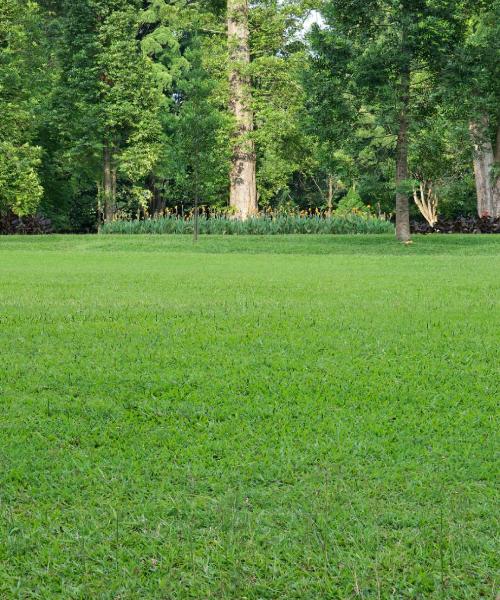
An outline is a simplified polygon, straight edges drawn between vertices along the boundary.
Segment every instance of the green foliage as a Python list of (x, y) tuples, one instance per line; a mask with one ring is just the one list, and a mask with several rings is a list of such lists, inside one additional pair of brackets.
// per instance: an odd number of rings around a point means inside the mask
[[(182, 202), (191, 205), (196, 197), (201, 202), (216, 205), (227, 195), (227, 181), (230, 157), (229, 137), (231, 124), (226, 108), (219, 95), (221, 82), (214, 76), (214, 69), (220, 67), (222, 49), (218, 41), (196, 34), (189, 47), (185, 50), (184, 57), (190, 66), (174, 83), (175, 99), (164, 119), (165, 130), (168, 137), (168, 142), (163, 149), (162, 160), (155, 171), (156, 179), (169, 183), (165, 186), (164, 195), (167, 202), (172, 203)], [(223, 202), (221, 209), (227, 203)]]
[(355, 186), (354, 186), (349, 189), (347, 194), (341, 199), (335, 211), (335, 216), (345, 216), (353, 214), (361, 214), (370, 215), (370, 207), (364, 204)]
[(99, 30), (100, 51), (96, 58), (101, 80), (99, 87), (99, 106), (104, 138), (108, 138), (113, 146), (114, 160), (118, 170), (128, 181), (135, 183), (144, 179), (152, 170), (157, 162), (163, 140), (159, 116), (159, 111), (164, 101), (160, 89), (163, 85), (156, 80), (151, 60), (141, 50), (140, 43), (136, 40), (139, 25), (135, 3), (120, 10), (111, 11)]
[(498, 107), (500, 100), (500, 52), (498, 40), (500, 39), (500, 0), (492, 0), (487, 2), (482, 1), (466, 3), (463, 9), (463, 15), (464, 27), (460, 41), (450, 58), (449, 70), (446, 74), (446, 81), (445, 96), (449, 103), (449, 111), (456, 118), (477, 118), (488, 113), (498, 125)]
[(195, 246), (189, 236), (64, 236), (2, 239), (0, 348), (2, 413), (0, 488), (0, 597), (59, 599), (284, 599), (411, 598), (467, 600), (495, 596), (498, 561), (495, 542), (498, 531), (497, 395), (494, 374), (499, 361), (498, 328), (492, 319), (500, 265), (500, 236), (427, 236), (405, 248), (388, 236), (203, 237)]
[[(331, 217), (282, 215), (253, 217), (245, 221), (236, 220), (227, 217), (199, 216), (199, 230), (201, 234), (252, 235), (315, 234), (382, 234), (392, 233), (394, 229), (392, 224), (388, 221), (365, 215), (355, 214), (351, 210), (348, 214), (336, 215)], [(161, 234), (192, 234), (194, 227), (194, 221), (192, 217), (183, 219), (174, 215), (155, 219), (128, 221), (116, 221), (103, 225), (101, 232), (107, 234), (142, 234), (146, 233)]]
[(308, 54), (305, 44), (299, 37), (305, 6), (299, 2), (282, 3), (274, 1), (255, 3), (250, 12), (252, 61), (249, 73), (252, 79), (253, 106), (256, 130), (254, 134), (258, 159), (257, 176), (259, 199), (262, 206), (276, 203), (277, 198), (289, 195), (293, 174), (304, 173), (309, 167), (312, 139), (302, 125), (306, 95), (302, 74), (307, 67)]
[[(224, 1), (187, 3), (183, 0), (38, 0), (4, 0), (0, 7), (0, 174), (0, 210), (14, 210), (23, 215), (38, 209), (52, 219), (58, 231), (95, 230), (103, 194), (103, 149), (111, 148), (112, 194), (117, 216), (153, 215), (178, 205), (191, 209), (195, 198), (221, 210), (227, 206), (232, 124), (228, 103), (226, 18)], [(500, 0), (474, 2), (421, 0), (414, 2), (347, 0), (328, 0), (319, 6), (303, 1), (257, 0), (249, 11), (251, 63), (248, 67), (255, 125), (252, 135), (256, 147), (258, 196), (261, 208), (325, 209), (336, 205), (355, 183), (363, 204), (371, 203), (387, 214), (394, 212), (396, 142), (401, 104), (400, 77), (402, 64), (410, 70), (409, 178), (433, 182), (443, 215), (451, 216), (474, 211), (475, 193), (468, 126), (471, 118), (490, 123), (482, 134), (496, 146), (500, 81), (498, 53)], [(321, 11), (322, 21), (307, 35), (303, 25), (312, 8)]]
[(40, 157), (40, 149), (29, 145), (15, 146), (7, 142), (0, 142), (0, 210), (8, 209), (20, 217), (35, 214), (43, 193), (37, 170), (41, 162)]
[[(2, 0), (0, 7), (0, 188), (0, 212), (8, 210), (19, 216), (32, 214), (36, 211), (43, 192), (39, 181), (38, 168), (40, 164), (41, 150), (32, 144), (35, 133), (33, 119), (38, 98), (35, 89), (30, 91), (30, 75), (35, 69), (37, 47), (35, 39), (30, 37), (31, 26), (36, 10), (36, 5), (15, 0)], [(36, 83), (36, 77), (31, 77), (31, 84)]]
[[(311, 107), (308, 125), (319, 139), (321, 152), (319, 160), (324, 169), (348, 183), (357, 182), (361, 197), (379, 204), (385, 212), (393, 212), (392, 196), (395, 192), (395, 153), (401, 106), (400, 88), (402, 67), (410, 72), (410, 105), (408, 109), (411, 170), (437, 179), (443, 176), (443, 156), (447, 162), (446, 179), (462, 179), (464, 143), (453, 146), (451, 141), (460, 121), (451, 122), (443, 101), (451, 60), (462, 37), (465, 26), (463, 3), (452, 0), (440, 3), (424, 0), (415, 3), (386, 1), (378, 2), (332, 0), (324, 4), (322, 10), (326, 27), (314, 29), (310, 37), (314, 53), (311, 60), (311, 69), (306, 73)], [(341, 150), (351, 161), (342, 165), (333, 160), (335, 150)], [(439, 139), (444, 123), (446, 152)], [(470, 142), (464, 148), (469, 151), (467, 170), (471, 173)]]
[[(48, 180), (56, 178), (64, 185), (69, 178), (71, 186), (68, 192), (73, 198), (68, 209), (79, 204), (79, 199), (93, 187), (95, 213), (97, 206), (97, 192), (103, 185), (103, 149), (106, 144), (110, 148), (112, 168), (117, 174), (116, 204), (118, 209), (126, 209), (129, 196), (122, 192), (138, 184), (142, 185), (157, 163), (164, 141), (160, 112), (165, 102), (164, 85), (158, 79), (152, 59), (142, 50), (139, 33), (142, 26), (140, 7), (142, 3), (135, 0), (120, 0), (114, 3), (85, 0), (77, 3), (61, 0), (59, 12), (46, 14), (47, 26), (52, 25), (56, 43), (53, 61), (58, 74), (47, 110), (47, 119), (44, 131), (45, 142), (50, 151), (46, 174)], [(58, 138), (52, 134), (55, 128)]]

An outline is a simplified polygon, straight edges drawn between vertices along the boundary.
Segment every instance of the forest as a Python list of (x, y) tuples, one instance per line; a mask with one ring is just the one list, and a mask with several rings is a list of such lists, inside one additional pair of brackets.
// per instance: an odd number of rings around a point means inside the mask
[(500, 217), (500, 0), (265, 0), (171, 0), (1, 0), (0, 15), (0, 218), (37, 215), (49, 220), (56, 232), (93, 232), (111, 222), (146, 220), (168, 215), (184, 218), (198, 205), (205, 214), (224, 214), (241, 221), (265, 213), (312, 215), (370, 214), (375, 219), (395, 219), (398, 238), (404, 241), (410, 236), (410, 218), (433, 224), (440, 218), (475, 216), (493, 219)]

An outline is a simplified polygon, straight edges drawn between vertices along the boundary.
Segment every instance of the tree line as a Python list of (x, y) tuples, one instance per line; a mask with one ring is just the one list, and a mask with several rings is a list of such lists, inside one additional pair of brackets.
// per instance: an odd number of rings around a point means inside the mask
[(1, 0), (0, 15), (0, 209), (22, 217), (38, 212), (50, 218), (59, 231), (92, 231), (102, 222), (164, 214), (166, 210), (185, 215), (196, 202), (244, 219), (266, 209), (323, 211), (329, 214), (348, 193), (377, 213), (395, 214), (398, 239), (408, 240), (410, 213), (421, 213), (430, 223), (439, 213), (450, 216), (475, 212), (496, 218), (500, 216), (500, 0), (245, 0), (38, 0)]

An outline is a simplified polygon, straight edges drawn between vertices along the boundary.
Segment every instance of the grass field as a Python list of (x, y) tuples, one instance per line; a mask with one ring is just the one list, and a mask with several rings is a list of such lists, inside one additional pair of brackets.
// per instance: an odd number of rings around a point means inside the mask
[(0, 599), (232, 599), (473, 599), (497, 597), (498, 448), (500, 237), (450, 236), (417, 238), (413, 246), (403, 247), (387, 236), (210, 237), (201, 239), (196, 247), (184, 236), (59, 236), (39, 238), (0, 238)]

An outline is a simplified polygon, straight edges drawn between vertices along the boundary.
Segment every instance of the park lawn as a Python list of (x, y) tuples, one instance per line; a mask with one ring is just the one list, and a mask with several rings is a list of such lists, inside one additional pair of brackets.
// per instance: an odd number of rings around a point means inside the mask
[(498, 444), (500, 236), (428, 236), (405, 248), (386, 236), (202, 237), (196, 246), (184, 236), (50, 236), (0, 238), (0, 598), (59, 599), (326, 599), (495, 598), (497, 591)]

